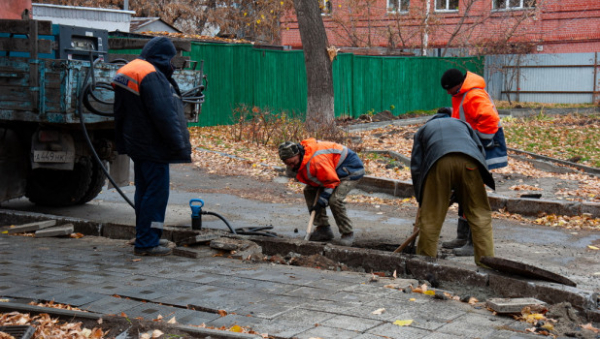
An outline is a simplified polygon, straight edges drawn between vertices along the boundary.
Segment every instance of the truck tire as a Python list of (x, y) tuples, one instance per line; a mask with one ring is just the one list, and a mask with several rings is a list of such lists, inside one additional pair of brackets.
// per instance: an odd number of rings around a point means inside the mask
[(89, 189), (92, 178), (92, 163), (90, 157), (82, 157), (79, 162), (74, 165), (74, 169), (71, 171), (44, 169), (37, 169), (32, 171), (27, 183), (27, 196), (30, 201), (38, 205), (54, 207), (60, 207), (76, 205), (80, 202)]
[[(81, 199), (76, 204), (85, 204), (93, 199), (101, 192), (104, 185), (106, 181), (106, 176), (103, 171), (98, 162), (93, 159), (91, 159), (92, 165), (91, 181), (87, 191)], [(106, 167), (106, 162), (103, 162), (102, 165)]]

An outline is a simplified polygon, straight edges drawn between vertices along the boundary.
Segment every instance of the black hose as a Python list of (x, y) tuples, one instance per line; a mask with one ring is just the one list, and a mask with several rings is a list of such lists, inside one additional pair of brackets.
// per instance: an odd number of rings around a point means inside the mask
[[(86, 141), (93, 155), (95, 160), (105, 175), (116, 189), (119, 193), (127, 202), (132, 208), (135, 208), (133, 203), (122, 191), (118, 186), (114, 180), (106, 169), (98, 155), (92, 143), (86, 128), (83, 115), (83, 108), (82, 104), (85, 91), (81, 90), (78, 102), (78, 113), (83, 133)], [(88, 71), (84, 79), (83, 84), (86, 84), (90, 77), (90, 73), (93, 73), (95, 63), (99, 61), (99, 58), (92, 62), (92, 54), (90, 54), (90, 66)]]
[(227, 226), (230, 230), (232, 234), (237, 234), (236, 232), (230, 225), (225, 218), (218, 214), (214, 212), (212, 212), (202, 211), (201, 214), (208, 215), (212, 215), (217, 217), (223, 221)]

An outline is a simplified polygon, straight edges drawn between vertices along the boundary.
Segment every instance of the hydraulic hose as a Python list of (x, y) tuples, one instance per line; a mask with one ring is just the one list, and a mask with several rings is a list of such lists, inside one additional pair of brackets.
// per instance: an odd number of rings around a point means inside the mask
[(236, 232), (230, 225), (225, 218), (218, 214), (219, 213), (203, 211), (202, 210), (201, 214), (208, 215), (212, 215), (217, 217), (223, 221), (227, 226), (230, 230), (232, 234), (237, 234)]
[[(119, 193), (127, 202), (132, 208), (135, 208), (133, 203), (123, 192), (118, 186), (105, 167), (98, 155), (94, 147), (88, 134), (83, 115), (83, 107), (82, 103), (85, 92), (86, 91), (82, 90), (78, 101), (78, 113), (83, 133), (86, 141), (93, 155), (95, 160), (105, 175)], [(87, 84), (88, 80), (90, 77), (90, 73), (93, 74), (94, 66), (100, 59), (92, 60), (92, 55), (90, 52), (90, 66), (88, 71), (84, 79), (83, 84)]]

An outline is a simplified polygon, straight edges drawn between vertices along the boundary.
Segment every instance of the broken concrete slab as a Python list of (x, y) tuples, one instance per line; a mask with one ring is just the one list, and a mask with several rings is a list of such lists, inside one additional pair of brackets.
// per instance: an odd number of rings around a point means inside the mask
[(196, 259), (201, 257), (202, 256), (201, 252), (195, 249), (187, 247), (179, 246), (181, 247), (177, 247), (173, 248), (173, 255), (190, 258), (192, 258)]
[(25, 224), (19, 225), (13, 227), (11, 226), (8, 230), (8, 234), (12, 234), (23, 233), (31, 232), (46, 228), (51, 227), (56, 225), (56, 220), (45, 220), (43, 221), (39, 221)]
[(546, 303), (540, 300), (533, 298), (491, 298), (486, 301), (486, 305), (493, 310), (498, 313), (520, 313), (523, 308), (527, 306), (538, 305), (546, 305)]
[(74, 232), (74, 225), (72, 224), (66, 224), (56, 227), (52, 227), (44, 229), (39, 230), (35, 232), (35, 236), (39, 238), (40, 237), (49, 237), (64, 236), (68, 236)]
[(223, 234), (211, 233), (202, 233), (185, 238), (178, 241), (177, 242), (178, 245), (189, 245), (203, 243), (210, 242), (216, 239), (219, 239), (222, 235)]
[(211, 241), (209, 246), (214, 249), (229, 251), (243, 251), (250, 248), (254, 246), (259, 246), (254, 242), (249, 240), (236, 238), (220, 237)]

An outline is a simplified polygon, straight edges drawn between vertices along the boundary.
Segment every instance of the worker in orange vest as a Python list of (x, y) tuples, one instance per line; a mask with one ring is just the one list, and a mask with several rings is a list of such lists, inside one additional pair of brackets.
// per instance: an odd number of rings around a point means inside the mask
[[(485, 89), (486, 85), (484, 78), (474, 73), (468, 71), (464, 74), (459, 70), (454, 68), (446, 71), (441, 78), (441, 85), (452, 98), (452, 108), (442, 108), (437, 112), (449, 114), (454, 118), (464, 121), (470, 125), (476, 133), (485, 149), (486, 155), (486, 164), (489, 170), (508, 166), (507, 149), (503, 130), (498, 112), (489, 94)], [(458, 256), (473, 256), (474, 252), (470, 228), (468, 222), (463, 216), (463, 210), (459, 205), (459, 219), (456, 239), (442, 243), (442, 247), (452, 249), (454, 254)]]
[(332, 240), (334, 236), (330, 226), (325, 208), (329, 206), (338, 227), (341, 237), (339, 243), (345, 246), (352, 246), (354, 239), (353, 225), (346, 211), (345, 199), (350, 191), (357, 186), (358, 182), (365, 174), (364, 165), (356, 153), (345, 146), (333, 142), (319, 141), (313, 138), (309, 138), (298, 143), (288, 141), (279, 145), (278, 150), (280, 158), (286, 165), (289, 171), (295, 174), (296, 179), (305, 184), (304, 195), (309, 212), (315, 211), (315, 231), (310, 235), (309, 240), (323, 242)]

